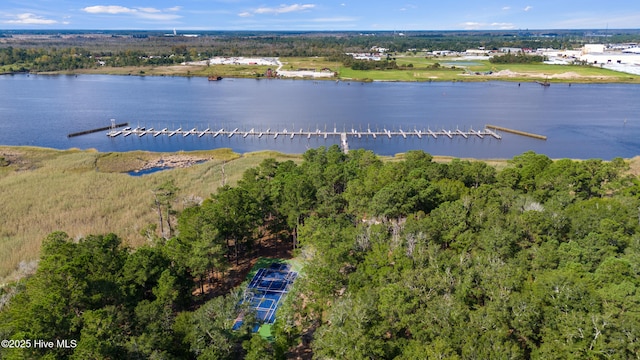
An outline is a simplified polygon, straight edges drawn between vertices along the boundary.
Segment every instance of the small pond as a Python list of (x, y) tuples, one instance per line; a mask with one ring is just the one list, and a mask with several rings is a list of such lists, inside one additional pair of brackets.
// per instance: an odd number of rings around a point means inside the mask
[(172, 169), (171, 167), (152, 167), (154, 168), (150, 168), (141, 170), (136, 170), (128, 172), (127, 174), (131, 176), (140, 176), (154, 173), (165, 170)]

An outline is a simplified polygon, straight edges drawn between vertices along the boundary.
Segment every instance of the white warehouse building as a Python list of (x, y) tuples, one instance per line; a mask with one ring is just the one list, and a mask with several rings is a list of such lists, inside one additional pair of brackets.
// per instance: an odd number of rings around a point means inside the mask
[(618, 51), (605, 51), (605, 46), (601, 44), (589, 44), (584, 46), (582, 53), (579, 57), (580, 60), (592, 65), (599, 66), (613, 70), (625, 72), (640, 75), (640, 53), (636, 53), (635, 51), (628, 51), (624, 52)]
[(605, 51), (605, 45), (601, 44), (585, 44), (582, 50), (582, 53), (579, 57), (580, 60), (592, 64), (617, 64), (640, 65), (640, 53), (632, 51)]

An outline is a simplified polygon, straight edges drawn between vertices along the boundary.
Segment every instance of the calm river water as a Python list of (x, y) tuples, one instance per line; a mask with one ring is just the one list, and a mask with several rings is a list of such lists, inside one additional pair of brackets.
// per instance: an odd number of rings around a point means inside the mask
[(607, 158), (640, 156), (640, 86), (620, 84), (554, 84), (546, 88), (533, 83), (490, 82), (372, 83), (321, 81), (232, 79), (210, 82), (203, 78), (88, 75), (74, 76), (0, 75), (0, 145), (29, 145), (62, 149), (71, 148), (93, 148), (103, 151), (127, 151), (131, 150), (172, 151), (229, 147), (238, 152), (272, 149), (288, 153), (300, 153), (309, 148), (339, 143), (339, 138), (273, 138), (190, 136), (136, 136), (109, 138), (102, 132), (67, 139), (67, 133), (108, 126), (111, 118), (135, 126), (176, 129), (245, 129), (331, 130), (402, 129), (409, 132), (415, 129), (479, 130), (490, 124), (546, 135), (548, 140), (544, 141), (503, 133), (502, 141), (491, 138), (421, 138), (349, 138), (350, 149), (365, 148), (380, 154), (389, 155), (418, 148), (435, 155), (483, 158), (509, 158), (529, 150), (545, 154), (553, 158)]

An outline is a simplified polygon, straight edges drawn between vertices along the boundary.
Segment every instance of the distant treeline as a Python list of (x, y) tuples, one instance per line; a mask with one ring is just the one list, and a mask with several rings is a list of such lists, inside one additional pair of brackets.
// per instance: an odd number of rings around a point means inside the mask
[(500, 64), (523, 63), (540, 63), (546, 60), (544, 56), (538, 55), (529, 55), (522, 52), (516, 53), (507, 53), (503, 55), (495, 56), (492, 57), (488, 60), (492, 63)]
[(176, 47), (169, 53), (151, 56), (139, 50), (129, 50), (113, 52), (90, 51), (76, 47), (60, 49), (38, 48), (9, 48), (0, 49), (0, 67), (5, 67), (10, 71), (33, 71), (38, 72), (83, 69), (94, 68), (100, 66), (113, 66), (111, 67), (154, 65), (165, 65), (178, 64), (192, 59), (192, 54), (183, 47)]
[[(132, 35), (92, 36), (83, 35), (71, 36), (26, 37), (22, 38), (6, 36), (0, 46), (0, 66), (9, 67), (14, 71), (22, 70), (41, 71), (67, 70), (96, 67), (102, 65), (115, 66), (167, 65), (219, 56), (307, 57), (312, 56), (337, 57), (347, 52), (358, 52), (369, 51), (375, 46), (386, 48), (390, 53), (446, 50), (461, 51), (471, 48), (483, 47), (489, 50), (502, 47), (571, 49), (595, 40), (571, 33), (550, 37), (535, 37), (493, 32), (469, 32), (409, 33), (402, 36), (392, 33), (384, 33), (374, 36), (366, 36), (355, 33), (312, 33), (308, 34), (286, 33), (230, 33), (210, 34), (198, 37), (162, 36), (152, 33), (148, 34), (143, 32)], [(638, 41), (638, 35), (626, 34), (612, 38), (607, 41)]]

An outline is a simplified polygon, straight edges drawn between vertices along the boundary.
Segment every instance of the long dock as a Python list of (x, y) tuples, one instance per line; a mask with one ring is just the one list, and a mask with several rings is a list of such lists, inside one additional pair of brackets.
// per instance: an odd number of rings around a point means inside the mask
[[(353, 129), (349, 131), (342, 131), (335, 129), (332, 131), (323, 131), (319, 129), (313, 130), (305, 130), (301, 129), (292, 131), (287, 129), (279, 130), (268, 129), (266, 130), (257, 130), (253, 128), (250, 130), (241, 130), (237, 128), (230, 130), (222, 128), (215, 130), (208, 128), (204, 130), (198, 130), (196, 127), (189, 130), (184, 130), (180, 128), (173, 130), (165, 128), (161, 130), (154, 130), (154, 128), (137, 127), (132, 129), (128, 128), (121, 131), (114, 130), (107, 132), (107, 136), (113, 138), (122, 135), (136, 135), (140, 137), (147, 135), (157, 136), (164, 135), (171, 137), (175, 135), (181, 135), (185, 137), (192, 135), (199, 137), (207, 136), (216, 137), (221, 135), (230, 138), (237, 135), (245, 138), (249, 136), (254, 136), (260, 138), (264, 136), (271, 136), (277, 139), (278, 136), (286, 136), (292, 138), (299, 136), (309, 139), (313, 136), (326, 138), (329, 136), (339, 136), (342, 140), (348, 136), (360, 138), (365, 137), (371, 137), (375, 139), (379, 136), (390, 138), (400, 136), (404, 139), (411, 137), (416, 137), (420, 139), (424, 136), (436, 138), (446, 135), (449, 139), (458, 136), (465, 138), (474, 137), (482, 139), (487, 135), (496, 139), (501, 139), (501, 136), (495, 132), (490, 130), (487, 125), (487, 128), (482, 130), (471, 130), (465, 131), (458, 129), (453, 131), (449, 130), (439, 130), (435, 131), (430, 129), (424, 130), (415, 129), (410, 131), (398, 130), (394, 130), (372, 131), (370, 128), (365, 131), (360, 131)], [(107, 130), (111, 127), (102, 130)]]
[(547, 140), (547, 136), (516, 130), (512, 129), (494, 125), (487, 124), (486, 126), (485, 124), (486, 129), (491, 129), (510, 133), (518, 135), (523, 136), (529, 137), (542, 140)]
[(444, 129), (435, 131), (430, 129), (414, 129), (409, 131), (405, 131), (401, 129), (395, 130), (382, 129), (383, 131), (367, 129), (366, 131), (360, 131), (353, 129), (350, 131), (340, 131), (335, 128), (331, 131), (317, 129), (313, 130), (273, 130), (269, 128), (266, 130), (256, 130), (254, 127), (249, 130), (241, 130), (237, 127), (230, 131), (223, 128), (216, 130), (208, 128), (204, 130), (199, 130), (195, 127), (190, 130), (184, 130), (180, 128), (173, 130), (166, 128), (159, 130), (152, 128), (139, 127), (133, 128), (128, 127), (122, 130), (116, 130), (111, 127), (103, 130), (111, 129), (111, 131), (107, 132), (107, 136), (113, 138), (120, 136), (126, 137), (130, 135), (136, 135), (140, 137), (147, 135), (157, 136), (164, 135), (171, 137), (175, 135), (182, 135), (182, 137), (187, 137), (193, 135), (201, 138), (205, 136), (209, 136), (215, 138), (219, 136), (230, 138), (236, 135), (245, 138), (249, 136), (260, 138), (264, 136), (270, 136), (276, 139), (280, 136), (292, 139), (296, 136), (305, 137), (308, 139), (314, 137), (327, 139), (327, 137), (340, 137), (340, 143), (344, 152), (347, 153), (349, 148), (348, 141), (348, 137), (358, 138), (367, 137), (371, 137), (376, 140), (379, 137), (386, 137), (390, 139), (394, 137), (401, 137), (406, 140), (409, 137), (415, 137), (419, 139), (431, 137), (435, 139), (442, 136), (452, 139), (459, 136), (465, 139), (474, 138), (484, 139), (486, 136), (500, 140), (501, 136), (497, 133), (493, 131), (488, 126), (482, 130), (472, 130), (465, 131), (458, 129), (454, 131)]
[(128, 126), (128, 123), (122, 123), (118, 124), (114, 124), (110, 126), (102, 127), (83, 131), (71, 133), (66, 136), (68, 137), (74, 137), (102, 131), (111, 130), (115, 129), (116, 128), (124, 127)]

